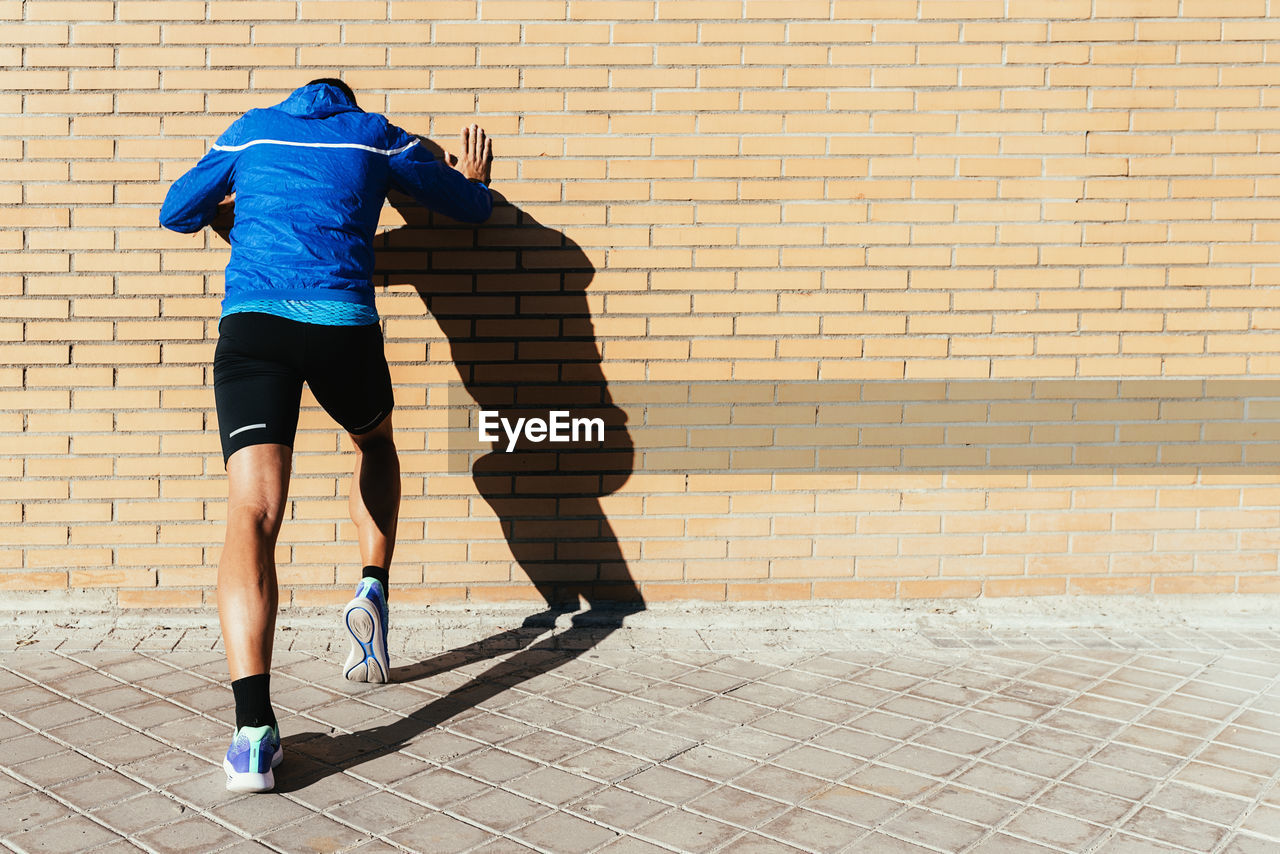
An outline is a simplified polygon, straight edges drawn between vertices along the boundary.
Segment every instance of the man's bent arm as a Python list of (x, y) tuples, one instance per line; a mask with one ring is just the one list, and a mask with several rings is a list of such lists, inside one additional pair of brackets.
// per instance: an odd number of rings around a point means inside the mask
[(216, 215), (218, 206), (231, 192), (235, 154), (215, 149), (210, 150), (194, 167), (178, 179), (169, 189), (159, 215), (160, 224), (166, 228), (180, 233), (194, 233), (212, 222)]

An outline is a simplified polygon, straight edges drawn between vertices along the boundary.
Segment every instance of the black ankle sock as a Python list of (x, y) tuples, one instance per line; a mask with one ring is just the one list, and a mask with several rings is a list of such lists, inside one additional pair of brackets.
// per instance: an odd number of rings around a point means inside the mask
[(389, 601), (389, 570), (385, 568), (370, 565), (363, 568), (362, 575), (365, 578), (371, 578), (380, 582), (384, 596)]
[(264, 726), (277, 727), (277, 722), (269, 698), (269, 674), (258, 674), (235, 680), (231, 683), (236, 709), (236, 728)]

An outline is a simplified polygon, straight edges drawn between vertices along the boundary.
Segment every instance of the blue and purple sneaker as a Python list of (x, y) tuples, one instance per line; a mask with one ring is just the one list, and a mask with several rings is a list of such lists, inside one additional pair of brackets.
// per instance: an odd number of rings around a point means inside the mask
[(271, 790), (275, 785), (273, 769), (281, 763), (283, 754), (278, 730), (273, 726), (245, 727), (236, 731), (223, 763), (227, 778), (226, 788), (230, 791), (243, 793), (264, 792)]
[(389, 681), (389, 662), (386, 637), (389, 619), (387, 600), (381, 584), (377, 579), (363, 578), (359, 585), (355, 598), (348, 603), (344, 612), (344, 623), (351, 637), (351, 648), (343, 670), (344, 678), (354, 682), (384, 683)]

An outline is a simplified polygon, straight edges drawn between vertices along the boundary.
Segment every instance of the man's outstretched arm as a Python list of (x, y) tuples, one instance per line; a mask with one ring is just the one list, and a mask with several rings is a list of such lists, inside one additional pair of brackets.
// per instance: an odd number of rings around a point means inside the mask
[(463, 222), (484, 222), (492, 212), (492, 197), (487, 185), (492, 157), (492, 143), (478, 125), (473, 125), (462, 132), (462, 156), (446, 155), (446, 161), (436, 160), (423, 145), (414, 145), (391, 157), (390, 164), (393, 187), (409, 195), (425, 207)]

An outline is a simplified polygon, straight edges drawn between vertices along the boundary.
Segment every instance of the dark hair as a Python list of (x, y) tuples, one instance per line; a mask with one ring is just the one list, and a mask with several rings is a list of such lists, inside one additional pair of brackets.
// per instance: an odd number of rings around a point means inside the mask
[(305, 85), (324, 84), (330, 85), (342, 91), (353, 104), (357, 101), (352, 89), (342, 80), (335, 78), (318, 78)]

